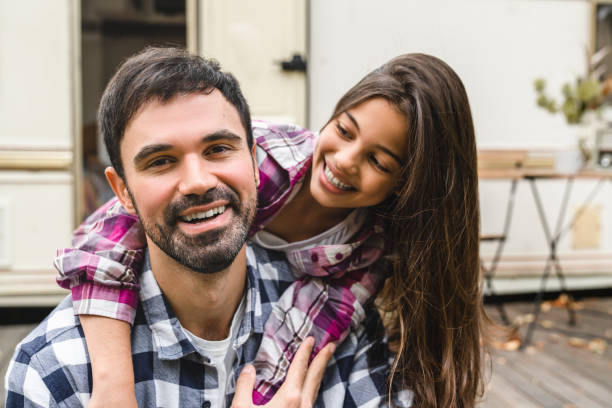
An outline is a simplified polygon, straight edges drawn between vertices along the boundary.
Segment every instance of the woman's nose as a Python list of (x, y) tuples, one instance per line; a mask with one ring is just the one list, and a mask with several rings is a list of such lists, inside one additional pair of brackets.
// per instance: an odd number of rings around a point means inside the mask
[(354, 148), (345, 148), (336, 152), (335, 159), (335, 164), (338, 169), (348, 174), (356, 174), (358, 167), (358, 155)]

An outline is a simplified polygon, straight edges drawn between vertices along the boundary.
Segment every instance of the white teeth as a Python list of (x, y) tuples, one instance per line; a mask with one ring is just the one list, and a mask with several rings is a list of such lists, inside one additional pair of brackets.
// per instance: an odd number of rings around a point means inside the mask
[(344, 183), (337, 179), (333, 174), (330, 169), (326, 166), (324, 172), (325, 175), (328, 181), (333, 185), (338, 188), (342, 190), (348, 191), (353, 189), (351, 186)]
[(220, 214), (224, 213), (226, 207), (225, 206), (221, 206), (209, 210), (192, 214), (182, 217), (181, 218), (186, 221), (190, 221), (198, 219), (203, 219), (210, 218), (218, 214)]

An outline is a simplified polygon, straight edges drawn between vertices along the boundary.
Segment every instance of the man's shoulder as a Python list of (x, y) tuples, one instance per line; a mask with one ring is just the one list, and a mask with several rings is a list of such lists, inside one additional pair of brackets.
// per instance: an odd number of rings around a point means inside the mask
[(12, 400), (17, 401), (26, 399), (42, 406), (54, 405), (49, 401), (59, 402), (64, 401), (80, 402), (84, 393), (88, 394), (90, 389), (89, 360), (82, 330), (78, 318), (74, 315), (70, 295), (60, 303), (49, 315), (46, 319), (42, 322), (18, 344), (9, 367), (6, 380), (7, 392), (7, 401)]
[(31, 332), (21, 341), (17, 348), (28, 355), (32, 356), (50, 347), (54, 344), (77, 338), (83, 338), (82, 332), (79, 319), (74, 314), (71, 297), (68, 296)]
[(253, 271), (258, 280), (263, 281), (279, 282), (291, 284), (296, 279), (291, 270), (283, 252), (269, 250), (247, 241), (247, 264)]

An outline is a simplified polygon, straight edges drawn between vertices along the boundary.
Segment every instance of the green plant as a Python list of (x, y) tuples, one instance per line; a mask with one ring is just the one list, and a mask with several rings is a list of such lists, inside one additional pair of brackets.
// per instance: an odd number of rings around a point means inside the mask
[(576, 124), (581, 123), (584, 113), (590, 110), (595, 112), (606, 102), (606, 98), (612, 89), (612, 84), (610, 79), (603, 82), (600, 79), (603, 75), (605, 68), (603, 61), (610, 51), (609, 47), (604, 47), (592, 56), (587, 53), (587, 74), (583, 77), (577, 77), (573, 83), (566, 83), (562, 86), (561, 91), (563, 98), (563, 103), (559, 105), (555, 99), (550, 97), (546, 92), (546, 81), (542, 78), (537, 78), (534, 82), (534, 88), (536, 92), (536, 101), (537, 105), (553, 114), (559, 112), (563, 113), (568, 124)]
[(550, 97), (546, 93), (546, 81), (541, 78), (535, 79), (534, 86), (537, 96), (536, 103), (541, 107), (552, 113), (562, 112), (565, 116), (567, 123), (572, 124), (580, 123), (585, 112), (589, 110), (597, 110), (602, 104), (604, 98), (602, 84), (597, 77), (590, 77), (584, 78), (577, 78), (574, 83), (565, 83), (562, 87), (561, 91), (564, 99), (562, 104), (559, 106), (556, 100)]

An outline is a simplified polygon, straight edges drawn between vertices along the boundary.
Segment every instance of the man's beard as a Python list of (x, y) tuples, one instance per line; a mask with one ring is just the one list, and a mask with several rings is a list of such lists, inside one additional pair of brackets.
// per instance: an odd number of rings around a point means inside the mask
[[(207, 191), (203, 196), (189, 195), (171, 203), (165, 210), (163, 224), (152, 222), (143, 218), (136, 207), (146, 235), (165, 253), (174, 260), (193, 271), (210, 274), (224, 270), (231, 265), (245, 243), (254, 218), (256, 206), (256, 199), (241, 203), (239, 195), (231, 189), (224, 186)], [(225, 211), (232, 211), (236, 214), (226, 226), (212, 230), (193, 236), (187, 236), (178, 228), (179, 214), (184, 211), (195, 206), (206, 205), (218, 200), (228, 201)]]

